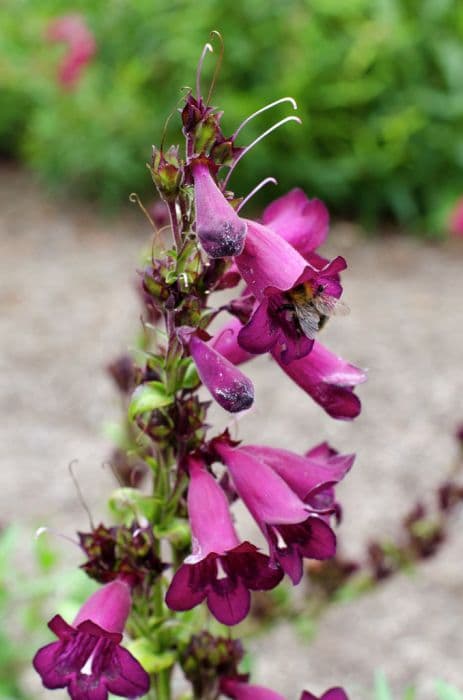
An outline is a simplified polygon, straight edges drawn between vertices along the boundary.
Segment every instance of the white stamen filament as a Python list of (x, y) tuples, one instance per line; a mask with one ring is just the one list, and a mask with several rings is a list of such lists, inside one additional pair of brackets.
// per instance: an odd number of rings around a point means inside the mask
[(288, 102), (292, 105), (294, 110), (298, 109), (297, 108), (297, 104), (295, 100), (291, 97), (284, 97), (266, 105), (250, 115), (244, 120), (236, 130), (231, 138), (233, 142), (234, 141), (243, 128), (252, 120), (257, 116), (274, 107), (278, 105), (283, 103)]
[(201, 76), (202, 68), (207, 51), (212, 53), (214, 50), (210, 43), (206, 43), (201, 54), (198, 65), (197, 71), (196, 82), (196, 86), (197, 100), (199, 101), (201, 97)]
[(279, 121), (273, 125), (259, 136), (240, 153), (232, 165), (224, 180), (222, 184), (222, 189), (223, 191), (226, 187), (231, 175), (239, 162), (253, 147), (271, 133), (281, 126), (290, 121), (294, 121), (300, 124), (302, 123), (300, 118), (295, 116), (289, 116)]
[(217, 562), (217, 580), (222, 580), (227, 578), (228, 577), (225, 571), (224, 570), (220, 559), (218, 557)]
[(287, 549), (287, 545), (280, 532), (275, 528), (274, 531), (277, 541), (277, 547), (280, 549)]
[(80, 543), (68, 536), (58, 532), (46, 526), (42, 526), (37, 529), (34, 535), (35, 539), (39, 539), (44, 534), (48, 533), (65, 540), (71, 543), (76, 546), (80, 549)]
[(247, 195), (236, 209), (237, 213), (239, 212), (252, 197), (265, 186), (270, 183), (277, 185), (278, 181), (272, 177), (268, 177), (263, 180)]
[(84, 665), (80, 670), (80, 673), (88, 676), (92, 675), (92, 662), (94, 654), (95, 653), (92, 653), (87, 660)]
[(180, 272), (179, 278), (183, 279), (184, 281), (184, 285), (186, 290), (189, 288), (188, 279), (187, 273), (183, 272), (181, 274)]

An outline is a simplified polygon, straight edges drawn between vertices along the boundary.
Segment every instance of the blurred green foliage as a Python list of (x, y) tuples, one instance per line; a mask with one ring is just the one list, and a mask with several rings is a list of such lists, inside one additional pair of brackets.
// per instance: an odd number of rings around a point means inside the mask
[(63, 567), (56, 549), (52, 547), (46, 535), (34, 540), (33, 533), (17, 526), (13, 526), (0, 530), (0, 700), (33, 700), (27, 688), (26, 676), (32, 674), (31, 661), (38, 648), (53, 640), (53, 634), (46, 628), (46, 623), (56, 612), (70, 621), (74, 618), (81, 604), (96, 586), (81, 570)]
[[(304, 126), (290, 124), (257, 146), (233, 177), (232, 186), (241, 195), (267, 175), (276, 175), (282, 192), (296, 184), (326, 201), (333, 213), (362, 220), (370, 226), (387, 219), (436, 234), (446, 211), (463, 191), (463, 3), (459, 0), (204, 0), (200, 4), (181, 0), (74, 0), (4, 0), (0, 32), (0, 152), (21, 155), (50, 185), (95, 199), (107, 206), (126, 201), (131, 190), (145, 195), (153, 190), (145, 168), (153, 140), (158, 142), (166, 116), (176, 107), (182, 85), (192, 85), (198, 56), (212, 29), (220, 29), (225, 41), (225, 59), (213, 101), (225, 110), (224, 123), (230, 133), (247, 114), (284, 94), (296, 97)], [(44, 33), (49, 19), (70, 11), (83, 13), (97, 40), (98, 53), (73, 93), (61, 90), (55, 81), (56, 69), (64, 48), (46, 43)], [(289, 110), (287, 105), (252, 122), (242, 134), (248, 142)], [(215, 58), (208, 56), (203, 74), (206, 88), (213, 71)], [(180, 135), (169, 125), (168, 140), (177, 141)], [(263, 197), (275, 195), (268, 189)]]

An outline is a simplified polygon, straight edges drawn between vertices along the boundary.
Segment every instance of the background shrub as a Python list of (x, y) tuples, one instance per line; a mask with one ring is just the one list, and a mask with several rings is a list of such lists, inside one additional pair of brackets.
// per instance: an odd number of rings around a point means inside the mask
[[(336, 215), (358, 218), (369, 225), (389, 219), (436, 234), (447, 210), (463, 191), (463, 4), (458, 0), (258, 0), (202, 0), (201, 4), (180, 0), (75, 0), (3, 0), (4, 9), (0, 33), (0, 43), (4, 48), (0, 62), (0, 147), (2, 154), (19, 155), (51, 185), (93, 198), (108, 206), (125, 201), (130, 191), (153, 192), (143, 164), (149, 157), (149, 146), (178, 99), (177, 84), (191, 84), (199, 52), (211, 29), (219, 28), (225, 38), (226, 54), (217, 90), (230, 133), (245, 114), (280, 96), (294, 95), (299, 105), (303, 126), (290, 125), (260, 144), (244, 169), (238, 171), (240, 194), (276, 170), (275, 161), (285, 157), (284, 167), (279, 166), (281, 192), (293, 182), (325, 200)], [(64, 47), (46, 43), (43, 34), (51, 18), (70, 11), (83, 13), (97, 40), (98, 52), (74, 92), (65, 92), (56, 84), (55, 74)], [(270, 124), (270, 114), (250, 124), (244, 135), (247, 142)], [(215, 60), (208, 57), (203, 79), (210, 80)], [(288, 111), (274, 112), (275, 120)], [(169, 130), (169, 140), (177, 137)]]

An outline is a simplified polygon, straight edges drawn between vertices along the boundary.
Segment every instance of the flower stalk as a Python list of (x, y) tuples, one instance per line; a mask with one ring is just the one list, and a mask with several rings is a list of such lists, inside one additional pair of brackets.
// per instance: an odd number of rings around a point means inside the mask
[[(342, 293), (340, 275), (347, 265), (342, 257), (327, 262), (314, 250), (325, 239), (328, 221), (325, 206), (296, 190), (274, 202), (264, 214), (264, 224), (241, 217), (240, 208), (247, 200), (226, 189), (231, 174), (244, 155), (278, 127), (299, 117), (286, 116), (244, 148), (236, 146), (235, 138), (252, 118), (281, 103), (297, 108), (293, 98), (281, 98), (253, 114), (228, 138), (222, 131), (220, 111), (210, 105), (213, 84), (205, 101), (200, 93), (203, 62), (213, 47), (206, 43), (198, 66), (196, 95), (187, 94), (181, 114), (185, 146), (154, 147), (149, 171), (169, 218), (170, 241), (164, 243), (157, 231), (146, 266), (139, 272), (139, 288), (144, 307), (144, 340), (136, 359), (110, 365), (127, 410), (121, 468), (126, 486), (111, 497), (119, 522), (110, 528), (102, 525), (78, 536), (87, 559), (82, 568), (102, 585), (101, 595), (111, 588), (123, 592), (125, 603), (97, 633), (89, 604), (73, 626), (51, 621), (61, 641), (38, 652), (38, 658), (51, 663), (59, 662), (63, 644), (72, 643), (77, 651), (78, 665), (61, 664), (50, 682), (42, 664), (35, 665), (47, 687), (67, 687), (73, 700), (107, 700), (108, 690), (126, 698), (142, 697), (151, 678), (150, 699), (171, 700), (172, 669), (179, 663), (197, 700), (216, 700), (220, 697), (281, 699), (274, 691), (248, 683), (248, 675), (240, 672), (241, 643), (204, 632), (204, 605), (219, 622), (231, 628), (246, 619), (256, 592), (273, 590), (285, 576), (296, 586), (303, 576), (303, 561), (332, 559), (336, 550), (335, 528), (341, 511), (334, 490), (353, 464), (354, 457), (339, 455), (324, 443), (302, 455), (267, 446), (242, 445), (208, 423), (207, 414), (212, 399), (228, 414), (245, 414), (257, 399), (251, 379), (237, 366), (259, 353), (270, 352), (280, 367), (335, 419), (355, 419), (361, 408), (353, 388), (366, 378), (363, 372), (329, 352), (315, 339)], [(262, 549), (242, 538), (234, 518), (233, 503), (240, 498), (265, 536), (266, 546)], [(133, 678), (116, 684), (110, 651), (125, 662)], [(127, 625), (134, 657), (119, 647), (131, 605), (134, 609)], [(215, 302), (214, 292), (238, 287), (230, 303)], [(224, 329), (214, 336), (209, 331), (212, 320), (227, 313)], [(95, 638), (106, 640), (105, 655), (95, 653)], [(136, 482), (132, 465), (135, 459), (145, 481)], [(88, 691), (88, 665), (98, 696)], [(343, 690), (328, 696), (344, 700)], [(269, 176), (257, 188), (276, 180)]]

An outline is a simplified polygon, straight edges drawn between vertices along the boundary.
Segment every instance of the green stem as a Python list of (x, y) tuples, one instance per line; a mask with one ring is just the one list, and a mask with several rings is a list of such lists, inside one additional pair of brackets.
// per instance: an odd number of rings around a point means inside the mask
[[(167, 500), (169, 487), (168, 481), (169, 455), (167, 450), (158, 450), (158, 473), (155, 478), (154, 483), (153, 495), (161, 501), (161, 506), (157, 514), (156, 520), (153, 525), (160, 524), (163, 519), (165, 510), (165, 504)], [(153, 700), (170, 700), (171, 694), (170, 680), (171, 676), (169, 669), (165, 669), (156, 674), (154, 678)], [(153, 607), (155, 617), (159, 619), (164, 617), (166, 613), (164, 601), (162, 576), (156, 583), (153, 592)], [(161, 554), (161, 543), (156, 539), (155, 542), (155, 553), (159, 558)]]
[(178, 253), (181, 249), (182, 245), (182, 239), (177, 216), (176, 204), (175, 201), (167, 201), (171, 225), (173, 236)]

